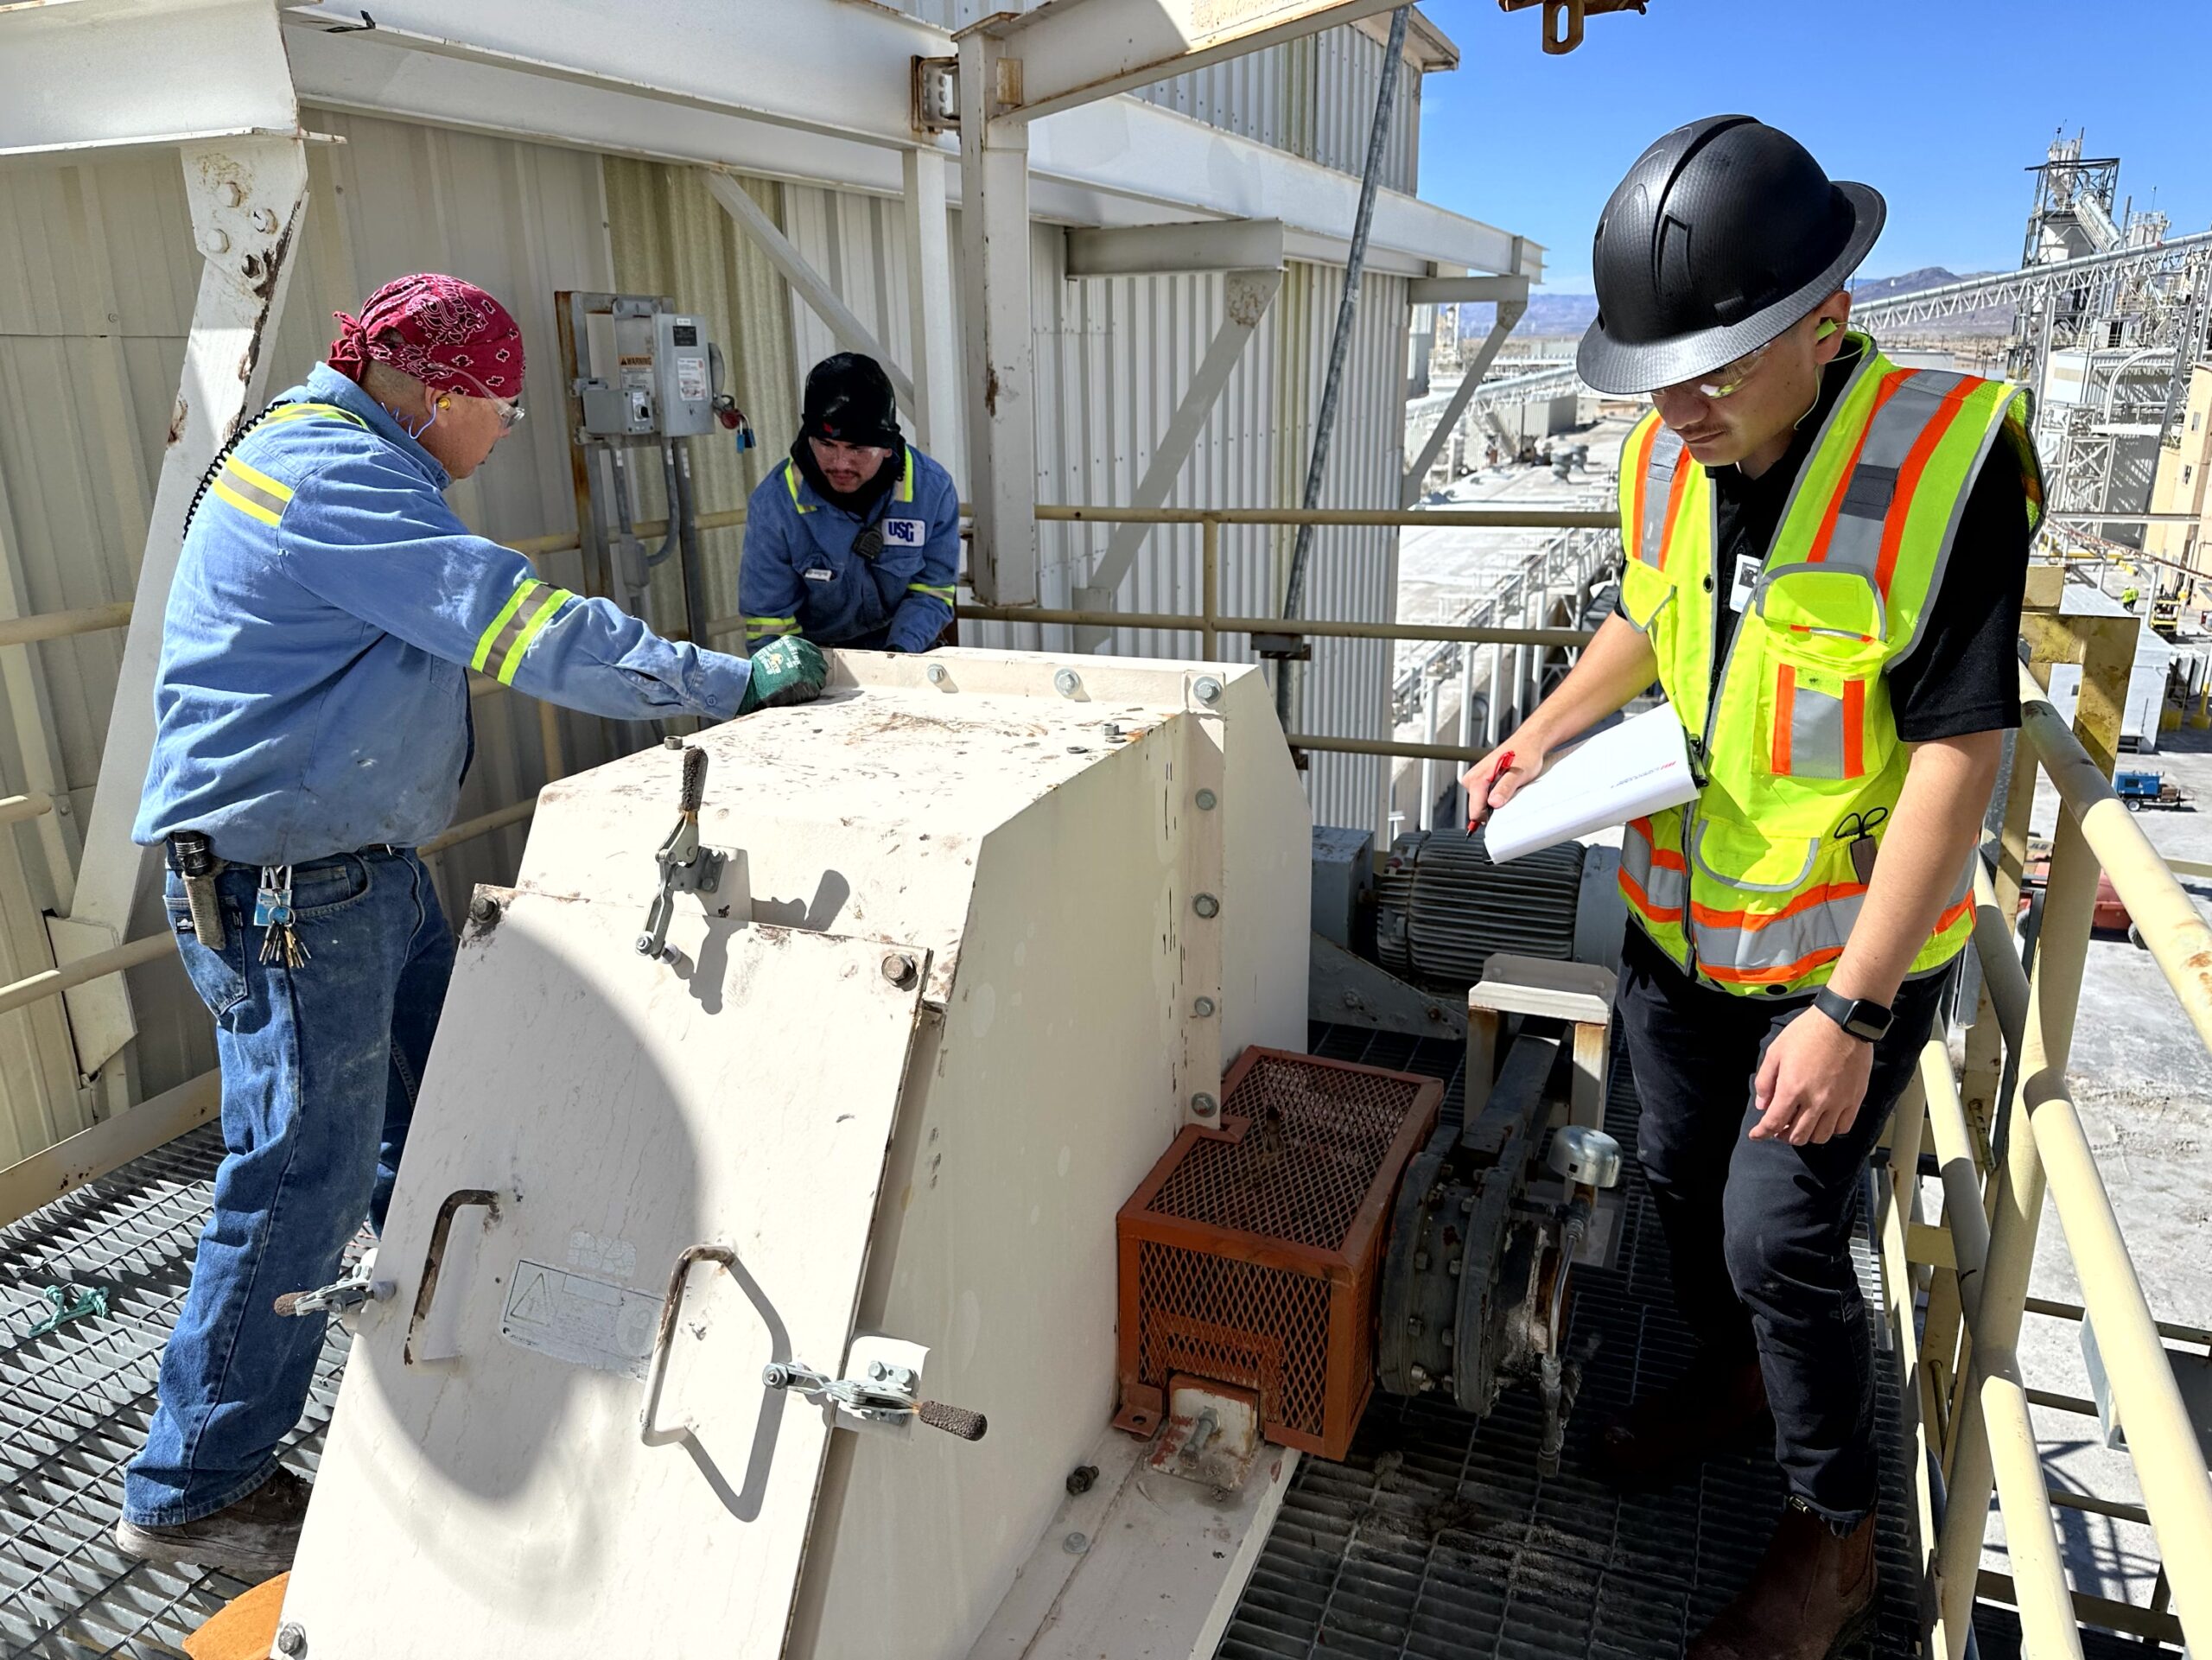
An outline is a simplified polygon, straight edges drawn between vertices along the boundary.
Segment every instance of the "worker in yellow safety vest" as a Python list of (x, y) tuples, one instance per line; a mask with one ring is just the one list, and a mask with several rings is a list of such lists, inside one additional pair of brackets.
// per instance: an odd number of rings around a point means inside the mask
[(1789, 1504), (1752, 1581), (1689, 1646), (1690, 1660), (1825, 1660), (1872, 1617), (1878, 1471), (1871, 1338), (1849, 1252), (1867, 1158), (1946, 1002), (1972, 919), (1970, 870), (2006, 729), (2019, 723), (2015, 655), (2027, 552), (2042, 494), (2019, 387), (1958, 373), (1898, 367), (1849, 324), (1847, 278), (1874, 244), (1886, 210), (1874, 189), (1832, 181), (1794, 139), (1746, 116), (1698, 120), (1655, 141), (1612, 194), (1595, 235), (1593, 272), (1599, 311), (1578, 353), (1582, 378), (1602, 391), (1653, 398), (1626, 442), (1618, 481), (1624, 564), (1618, 603), (1563, 683), (1465, 781), (1478, 818), (1540, 775), (1548, 756), (1657, 683), (1686, 730), (1701, 782), (1695, 799), (1625, 827), (1620, 879), (1630, 915), (1618, 1006), (1641, 1105), (1637, 1154), (1669, 1241), (1677, 1307), (1697, 1345), (1692, 1366), (1600, 1432), (1600, 1472), (1626, 1486), (1666, 1485), (1771, 1419)]

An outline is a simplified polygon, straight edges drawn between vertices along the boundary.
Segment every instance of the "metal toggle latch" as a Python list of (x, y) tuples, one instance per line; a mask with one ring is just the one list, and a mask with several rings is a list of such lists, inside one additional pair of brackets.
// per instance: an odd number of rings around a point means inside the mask
[(833, 1379), (800, 1362), (772, 1363), (763, 1370), (763, 1384), (771, 1390), (792, 1390), (809, 1397), (830, 1402), (841, 1412), (865, 1422), (887, 1423), (909, 1417), (969, 1441), (981, 1441), (987, 1429), (984, 1415), (944, 1403), (915, 1398), (918, 1380), (913, 1370), (878, 1361), (870, 1364), (863, 1378)]
[(319, 1313), (335, 1314), (356, 1308), (368, 1301), (388, 1300), (395, 1291), (394, 1282), (373, 1278), (374, 1250), (366, 1253), (346, 1278), (318, 1289), (283, 1294), (274, 1300), (274, 1313), (282, 1317), (303, 1317)]
[(684, 749), (677, 823), (655, 854), (660, 876), (658, 888), (634, 948), (639, 954), (673, 964), (679, 954), (666, 944), (667, 931), (673, 916), (675, 896), (680, 893), (713, 894), (719, 887), (728, 854), (700, 845), (698, 819), (708, 761), (706, 752), (694, 746)]

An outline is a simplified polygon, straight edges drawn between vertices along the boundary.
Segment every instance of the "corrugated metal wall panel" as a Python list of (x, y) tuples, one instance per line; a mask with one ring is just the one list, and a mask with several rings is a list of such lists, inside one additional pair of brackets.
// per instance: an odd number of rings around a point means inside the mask
[[(0, 174), (0, 545), (14, 554), (13, 584), (23, 610), (48, 611), (131, 597), (200, 272), (176, 160), (157, 153)], [(519, 537), (573, 527), (551, 298), (556, 288), (606, 286), (612, 281), (597, 156), (318, 110), (311, 124), (346, 142), (310, 149), (311, 198), (302, 251), (271, 353), (276, 389), (304, 375), (333, 334), (330, 316), (392, 276), (423, 268), (461, 271), (503, 296), (523, 324), (531, 366), (525, 400), (534, 414), (486, 471), (451, 496), (467, 521), (490, 534)], [(30, 724), (45, 724), (77, 817), (87, 809), (114, 693), (123, 636), (118, 631), (44, 644), (0, 695), (43, 701)], [(141, 1093), (162, 1089), (214, 1064), (206, 1014), (173, 964), (159, 963), (130, 976), (141, 1034), (131, 1059)], [(57, 1004), (46, 1004), (29, 1034), (23, 1015), (0, 1018), (0, 1159), (78, 1126), (50, 1084)], [(542, 780), (534, 707), (503, 696), (478, 700), (479, 753), (460, 811), (469, 817), (534, 793)], [(34, 826), (17, 826), (0, 859), (0, 904), (6, 905), (4, 973), (31, 972), (43, 954), (29, 909), (54, 904)], [(454, 849), (443, 857), (442, 884), (450, 906), (475, 881), (510, 876), (522, 842), (518, 829)], [(23, 760), (13, 717), (0, 723), (0, 783), (19, 788)], [(134, 934), (162, 925), (157, 906), (134, 918)], [(576, 576), (571, 554), (549, 562), (556, 581)], [(569, 726), (574, 755), (589, 728)]]
[[(1344, 25), (1230, 60), (1136, 90), (1130, 96), (1347, 173), (1359, 175), (1363, 169), (1385, 46), (1356, 26)], [(1417, 188), (1417, 148), (1421, 72), (1413, 61), (1403, 60), (1381, 181), (1387, 188), (1411, 194)]]

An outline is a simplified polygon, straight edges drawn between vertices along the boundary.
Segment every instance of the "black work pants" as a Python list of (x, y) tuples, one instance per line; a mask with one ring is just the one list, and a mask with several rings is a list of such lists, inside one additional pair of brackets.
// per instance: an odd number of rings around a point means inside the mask
[(1792, 1492), (1832, 1523), (1853, 1524), (1874, 1507), (1878, 1489), (1872, 1359), (1867, 1320), (1850, 1256), (1850, 1238), (1859, 1213), (1867, 1158), (1911, 1075), (1953, 976), (1948, 971), (1907, 982), (1896, 998), (1894, 1024), (1876, 1047), (1866, 1103), (1849, 1129), (1827, 1142), (1801, 1147), (1747, 1136), (1758, 1118), (1752, 1088), (1768, 1044), (1795, 1017), (1822, 1019), (1805, 997), (1770, 998), (1724, 992), (1694, 981), (1631, 924), (1628, 928), (1617, 1008), (1642, 1106), (1637, 1152), (1669, 1243), (1677, 1307), (1709, 1359), (1723, 1364), (1758, 1357), (1775, 1419), (1777, 1458)]

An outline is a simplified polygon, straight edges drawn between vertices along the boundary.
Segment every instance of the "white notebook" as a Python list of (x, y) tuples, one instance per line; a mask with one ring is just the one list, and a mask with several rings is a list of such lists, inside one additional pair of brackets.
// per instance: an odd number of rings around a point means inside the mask
[(1546, 771), (1493, 813), (1487, 823), (1486, 847), (1497, 864), (1694, 798), (1699, 787), (1690, 760), (1686, 732), (1669, 706), (1663, 704), (1594, 735), (1550, 763)]

